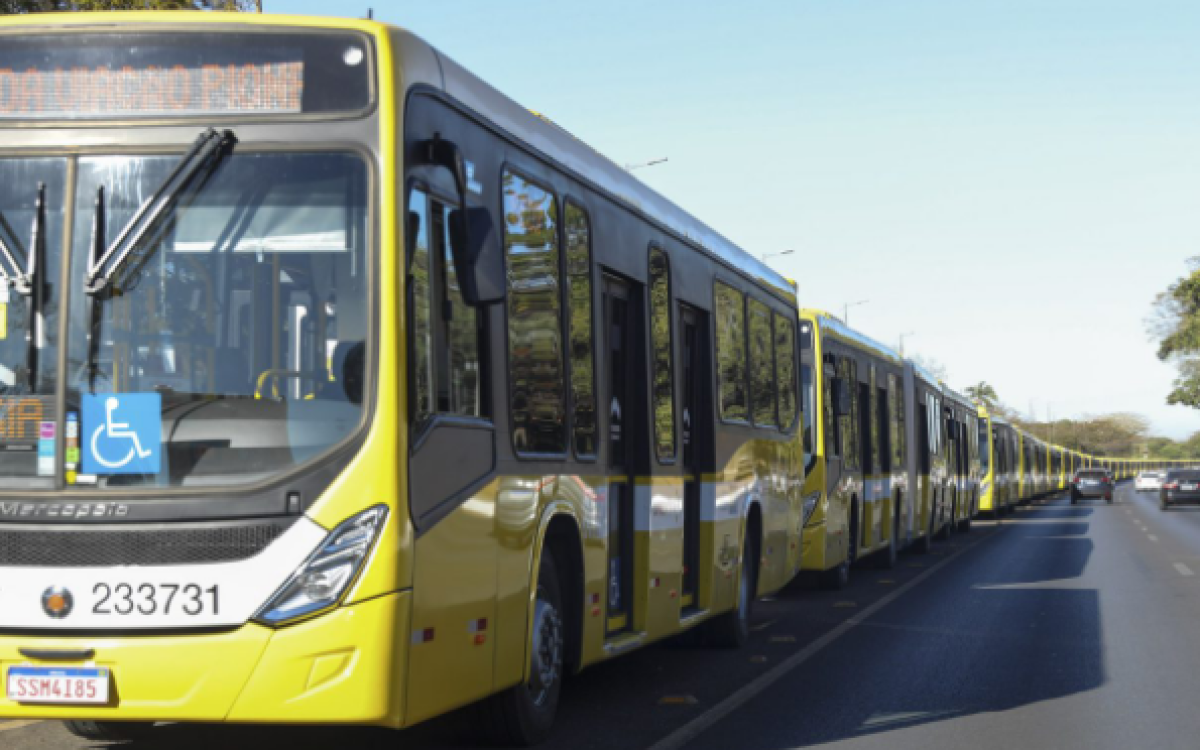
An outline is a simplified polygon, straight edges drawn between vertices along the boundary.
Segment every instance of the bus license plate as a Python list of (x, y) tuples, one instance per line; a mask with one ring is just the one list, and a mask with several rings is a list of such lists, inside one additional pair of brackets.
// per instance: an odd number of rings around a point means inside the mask
[(11, 667), (7, 676), (7, 697), (11, 702), (33, 704), (95, 705), (103, 705), (109, 703), (110, 673), (108, 669), (80, 669), (25, 667)]
[(1191, 483), (1186, 483), (1181, 485), (1180, 489), (1184, 491), (1195, 491), (1197, 488), (1197, 484)]

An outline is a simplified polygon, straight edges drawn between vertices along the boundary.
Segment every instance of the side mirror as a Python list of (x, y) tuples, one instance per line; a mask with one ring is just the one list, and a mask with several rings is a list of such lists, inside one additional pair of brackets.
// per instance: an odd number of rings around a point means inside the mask
[(470, 207), (464, 210), (452, 210), (449, 215), (450, 239), (455, 268), (465, 302), (469, 305), (478, 306), (501, 302), (505, 298), (506, 278), (501, 241), (497, 235), (490, 211), (482, 207)]
[(834, 412), (836, 417), (845, 417), (851, 415), (851, 406), (850, 393), (845, 379), (841, 378), (832, 380), (833, 388)]
[(467, 160), (457, 145), (436, 135), (433, 139), (421, 142), (418, 149), (421, 162), (433, 166), (444, 168), (452, 173), (461, 209), (449, 212), (450, 241), (455, 270), (465, 303), (472, 306), (482, 306), (503, 301), (506, 284), (502, 247), (488, 208), (469, 207), (467, 194), (468, 172)]

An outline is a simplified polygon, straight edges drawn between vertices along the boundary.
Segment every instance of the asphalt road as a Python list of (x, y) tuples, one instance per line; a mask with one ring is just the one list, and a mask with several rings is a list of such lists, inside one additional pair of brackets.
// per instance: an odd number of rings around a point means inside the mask
[[(758, 606), (753, 641), (741, 651), (714, 651), (678, 643), (663, 644), (585, 672), (569, 684), (551, 748), (611, 748), (780, 750), (799, 747), (904, 748), (1192, 748), (1200, 741), (1200, 508), (1160, 512), (1152, 495), (1137, 496), (1126, 483), (1112, 507), (1090, 501), (1072, 508), (1062, 497), (994, 522), (977, 522), (974, 531), (937, 545), (930, 556), (903, 555), (895, 571), (858, 567), (846, 592), (823, 592), (801, 584)], [(161, 726), (145, 748), (451, 748), (476, 746), (469, 712), (460, 712), (407, 732), (335, 729), (301, 730)], [(63, 750), (87, 747), (54, 723), (0, 722), (2, 750)]]

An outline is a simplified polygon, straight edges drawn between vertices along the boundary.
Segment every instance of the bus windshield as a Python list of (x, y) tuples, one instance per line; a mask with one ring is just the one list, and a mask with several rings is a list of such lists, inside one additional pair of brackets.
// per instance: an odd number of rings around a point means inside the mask
[[(177, 197), (109, 293), (89, 297), (85, 289), (93, 247), (108, 247), (179, 162), (179, 155), (97, 155), (75, 159), (75, 200), (64, 202), (65, 160), (0, 160), (0, 213), (26, 225), (35, 184), (47, 181), (48, 278), (69, 280), (62, 292), (47, 295), (45, 330), (57, 332), (59, 310), (67, 309), (65, 372), (61, 372), (53, 335), (41, 351), (38, 382), (33, 390), (19, 376), (26, 341), (25, 304), (10, 292), (7, 337), (0, 337), (6, 368), (0, 372), (6, 412), (38, 414), (16, 434), (9, 419), (0, 458), (0, 486), (23, 486), (22, 478), (39, 477), (78, 487), (195, 487), (260, 481), (323, 453), (352, 434), (362, 422), (368, 336), (367, 167), (357, 155), (340, 152), (256, 152), (240, 149)], [(64, 275), (59, 257), (65, 221), (71, 221), (70, 266)], [(65, 412), (56, 415), (54, 394), (60, 381), (66, 390)], [(63, 205), (74, 205), (73, 216), (63, 217)]]

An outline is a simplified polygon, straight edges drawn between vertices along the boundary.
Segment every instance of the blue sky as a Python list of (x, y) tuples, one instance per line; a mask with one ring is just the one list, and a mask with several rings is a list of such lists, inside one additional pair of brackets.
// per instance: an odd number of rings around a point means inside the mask
[[(1185, 260), (1200, 248), (1200, 3), (1116, 0), (785, 0), (734, 3), (692, 2), (365, 2), (345, 0), (334, 5), (341, 15), (366, 15), (408, 27), (519, 102), (551, 118), (620, 164), (669, 157), (668, 163), (638, 171), (640, 178), (751, 252), (796, 251), (769, 261), (800, 284), (804, 304), (840, 312), (843, 302), (871, 300), (850, 310), (850, 324), (886, 343), (911, 330), (906, 349), (942, 362), (956, 388), (986, 379), (1009, 405), (1042, 418), (1131, 410), (1148, 416), (1158, 432), (1180, 438), (1200, 429), (1200, 411), (1164, 406), (1174, 369), (1157, 361), (1144, 325), (1155, 294), (1185, 271)], [(267, 12), (327, 13), (331, 3), (314, 0), (265, 0)]]

